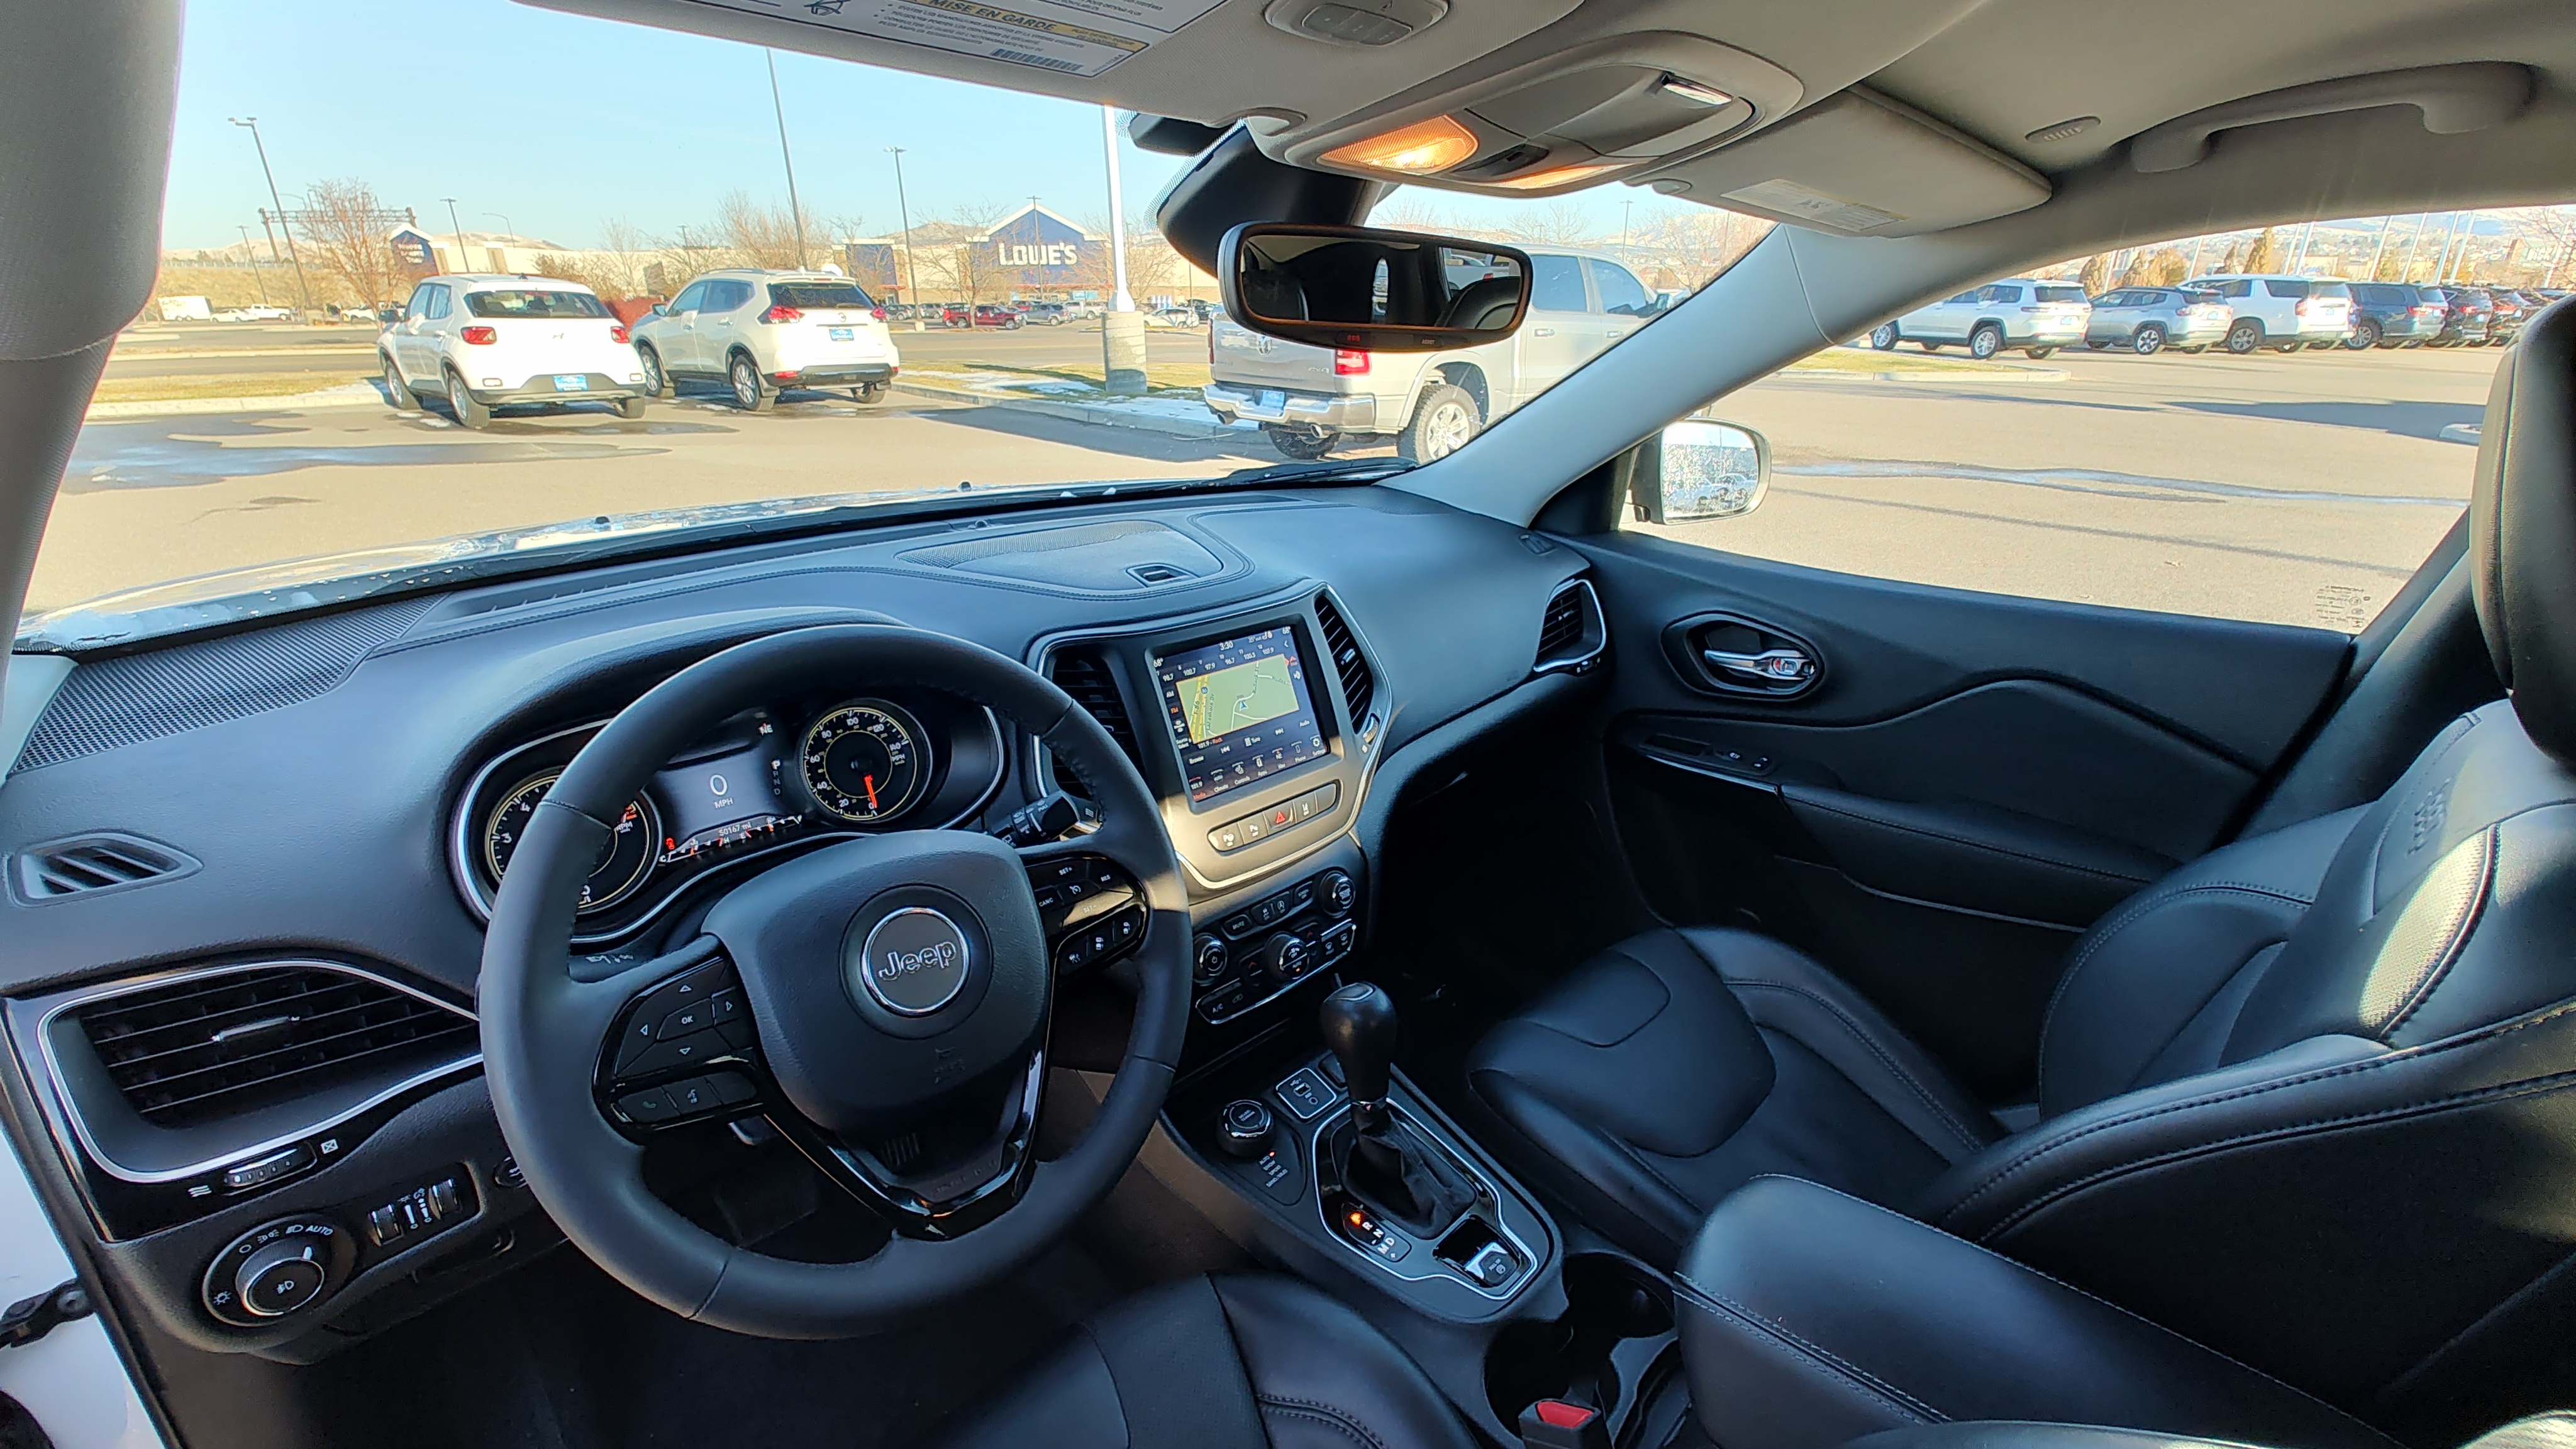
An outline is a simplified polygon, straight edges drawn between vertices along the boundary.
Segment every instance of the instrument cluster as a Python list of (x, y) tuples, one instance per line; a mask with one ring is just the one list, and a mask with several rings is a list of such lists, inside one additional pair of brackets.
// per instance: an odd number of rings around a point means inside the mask
[[(1005, 757), (999, 724), (988, 710), (945, 694), (922, 691), (896, 696), (858, 695), (784, 702), (738, 714), (669, 762), (627, 806), (590, 877), (576, 915), (578, 944), (609, 942), (637, 930), (694, 883), (735, 864), (813, 842), (896, 829), (937, 828), (957, 824), (981, 809), (1001, 783)], [(548, 790), (606, 721), (596, 721), (528, 742), (485, 763), (465, 788), (452, 825), (451, 864), (467, 903), (486, 920), (521, 834)]]

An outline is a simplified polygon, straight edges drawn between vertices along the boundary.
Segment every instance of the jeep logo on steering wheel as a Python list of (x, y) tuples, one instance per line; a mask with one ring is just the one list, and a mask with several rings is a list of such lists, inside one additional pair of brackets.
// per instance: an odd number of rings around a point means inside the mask
[(970, 953), (967, 937), (949, 917), (928, 907), (908, 907), (889, 913), (872, 928), (848, 968), (858, 987), (884, 1009), (907, 1017), (935, 1013), (955, 999), (966, 984)]

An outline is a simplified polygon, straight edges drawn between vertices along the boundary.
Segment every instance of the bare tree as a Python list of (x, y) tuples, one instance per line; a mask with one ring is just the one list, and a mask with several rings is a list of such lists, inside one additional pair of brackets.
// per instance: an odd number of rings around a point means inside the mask
[(604, 295), (623, 298), (641, 296), (650, 292), (645, 275), (654, 247), (639, 229), (625, 216), (604, 219), (599, 226), (600, 249), (590, 267), (597, 280), (591, 284)]
[(2110, 286), (2111, 255), (2107, 253), (2096, 253), (2086, 258), (2077, 276), (2078, 284), (2088, 296), (2098, 296), (2108, 291)]
[(1446, 213), (1433, 203), (1430, 192), (1407, 187), (1399, 189), (1379, 205), (1370, 218), (1371, 224), (1382, 227), (1433, 232), (1450, 229)]
[(323, 271), (338, 279), (355, 299), (369, 306), (381, 305), (403, 289), (403, 267), (387, 236), (386, 210), (369, 184), (353, 177), (315, 182), (306, 189), (307, 206), (299, 226), (309, 258)]
[(1631, 249), (1644, 258), (1657, 286), (1696, 290), (1733, 265), (1769, 232), (1773, 224), (1766, 219), (1715, 209), (1695, 207), (1645, 223)]
[(1591, 237), (1592, 231), (1583, 206), (1569, 196), (1514, 216), (1507, 233), (1514, 239), (1540, 244), (1569, 245), (1582, 243)]
[(2274, 272), (2280, 269), (2286, 258), (2286, 250), (2275, 228), (2265, 227), (2257, 238), (2242, 264), (2237, 270), (2258, 274)]
[(720, 197), (713, 235), (731, 264), (762, 268), (792, 268), (811, 264), (814, 245), (826, 232), (810, 211), (801, 216), (805, 258), (799, 259), (799, 217), (783, 206), (772, 206), (755, 201), (745, 190), (735, 189)]

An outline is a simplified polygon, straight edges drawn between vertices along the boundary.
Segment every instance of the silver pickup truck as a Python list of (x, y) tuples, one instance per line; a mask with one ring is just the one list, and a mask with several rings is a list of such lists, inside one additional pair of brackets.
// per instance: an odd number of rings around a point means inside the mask
[(1403, 458), (1420, 463), (1456, 450), (1496, 419), (1553, 385), (1630, 333), (1661, 309), (1663, 302), (1622, 264), (1607, 257), (1559, 250), (1532, 251), (1532, 306), (1521, 327), (1508, 340), (1463, 350), (1429, 353), (1341, 351), (1280, 341), (1248, 331), (1221, 316), (1211, 324), (1211, 383), (1202, 393), (1220, 419), (1257, 422), (1283, 456), (1316, 459), (1344, 443), (1392, 434)]

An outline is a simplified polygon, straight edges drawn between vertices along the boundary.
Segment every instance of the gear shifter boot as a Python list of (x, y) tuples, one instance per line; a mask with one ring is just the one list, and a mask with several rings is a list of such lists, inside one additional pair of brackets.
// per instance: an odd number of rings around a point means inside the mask
[(1342, 1161), (1342, 1178), (1349, 1191), (1387, 1218), (1425, 1239), (1438, 1238), (1474, 1203), (1474, 1187), (1443, 1154), (1424, 1142), (1407, 1123), (1389, 1123), (1381, 1132), (1363, 1132), (1346, 1122), (1346, 1151)]

